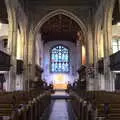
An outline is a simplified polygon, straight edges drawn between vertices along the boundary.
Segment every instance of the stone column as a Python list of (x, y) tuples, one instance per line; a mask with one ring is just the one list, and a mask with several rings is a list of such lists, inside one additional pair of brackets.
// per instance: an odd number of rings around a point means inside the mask
[(29, 83), (33, 83), (31, 82), (35, 81), (35, 69), (36, 59), (35, 61), (36, 57), (34, 56), (36, 56), (35, 52), (36, 54), (36, 41), (37, 33), (34, 33), (33, 31), (33, 27), (31, 26), (29, 34), (29, 41), (28, 46), (29, 44), (28, 53), (28, 58), (29, 56), (28, 61), (28, 65), (29, 69), (28, 76)]
[(5, 0), (5, 1), (7, 8), (8, 15), (9, 25), (8, 40), (9, 44), (8, 42), (9, 49), (10, 51), (9, 52), (11, 56), (11, 66), (9, 74), (9, 78), (8, 85), (7, 87), (9, 91), (14, 91), (16, 88), (16, 55), (17, 39), (17, 22), (16, 13), (17, 15), (16, 10), (17, 4), (17, 0)]
[[(98, 65), (99, 63), (98, 62), (100, 59), (101, 58), (100, 53), (101, 52), (100, 49), (101, 45), (99, 41), (101, 41), (101, 20), (100, 19), (104, 16), (99, 15), (98, 17), (98, 14), (95, 20), (96, 21), (95, 25), (94, 40), (94, 66), (95, 70), (94, 68), (95, 72), (94, 84), (95, 82), (94, 87), (95, 85), (95, 90), (101, 90), (102, 89), (101, 85), (102, 86), (101, 84), (104, 82), (103, 75), (99, 73), (98, 69)], [(102, 7), (101, 8), (102, 10)]]
[[(86, 63), (88, 68), (89, 70), (89, 68), (93, 62), (93, 38), (92, 27), (92, 23), (89, 22), (88, 25), (87, 39), (86, 42), (86, 60), (87, 58), (86, 62), (88, 63)], [(93, 90), (94, 88), (94, 82), (93, 78), (91, 78), (88, 74), (87, 72), (87, 82), (86, 80), (87, 84), (87, 90)]]
[(26, 28), (23, 29), (24, 33), (23, 36), (24, 34), (23, 38), (24, 36), (24, 52), (23, 57), (24, 65), (23, 78), (23, 90), (28, 90), (29, 88), (29, 84), (28, 71), (29, 73), (28, 68), (29, 70), (28, 65), (28, 46), (29, 48), (28, 44), (29, 40), (28, 41), (28, 36), (27, 36), (29, 33), (27, 30), (27, 26), (25, 26)]
[(112, 43), (111, 45), (112, 37), (112, 13), (114, 5), (114, 2), (116, 1), (112, 0), (107, 0), (105, 1), (104, 16), (104, 30), (103, 28), (104, 32), (104, 59), (105, 57), (104, 62), (104, 69), (105, 85), (105, 90), (108, 91), (112, 91), (114, 90), (113, 83), (114, 85), (114, 80), (112, 76), (112, 73), (111, 73), (109, 65), (110, 65), (110, 60), (109, 56), (112, 52)]
[(95, 23), (94, 36), (94, 44), (93, 42), (94, 48), (94, 69), (95, 67), (94, 72), (94, 90), (99, 90), (100, 86), (99, 85), (98, 72), (98, 68), (97, 70), (98, 66), (97, 64), (98, 58), (98, 37), (97, 39), (98, 31), (98, 24), (100, 24), (96, 22), (97, 20), (95, 21), (94, 25)]
[[(40, 44), (39, 42), (40, 50), (40, 67), (44, 69), (44, 45), (41, 34), (40, 32), (40, 36), (39, 40)], [(41, 77), (42, 80), (46, 80), (44, 78), (44, 71)]]
[(92, 26), (90, 22), (88, 25), (88, 30), (86, 44), (86, 63), (88, 64), (92, 64), (93, 62), (93, 39)]
[[(103, 48), (104, 44), (103, 46), (103, 30), (101, 30), (101, 27), (102, 23), (100, 23), (99, 28), (98, 32), (99, 30), (98, 34), (99, 32), (98, 43), (98, 48), (99, 48), (98, 52), (99, 52), (98, 56), (99, 60), (103, 58), (104, 57)], [(100, 90), (105, 90), (105, 84), (104, 73), (98, 73), (98, 78), (99, 82)], [(103, 60), (103, 67), (104, 67), (104, 58)], [(104, 68), (103, 68), (103, 69), (104, 69)]]
[(35, 72), (36, 60), (35, 62), (36, 56), (35, 57), (36, 49), (36, 40), (37, 34), (35, 33), (33, 37), (34, 37), (33, 42), (32, 57), (32, 80), (35, 81)]
[[(33, 63), (33, 57), (35, 58), (35, 56), (33, 56), (33, 44), (34, 40), (33, 30), (31, 28), (29, 32), (28, 45), (28, 86), (30, 87), (32, 82), (34, 79), (35, 65)], [(34, 53), (34, 55), (35, 55), (35, 54)], [(29, 88), (28, 87), (28, 89), (29, 89)]]
[(77, 64), (76, 65), (77, 71), (79, 69), (81, 64), (82, 64), (82, 44), (83, 38), (82, 40), (83, 37), (81, 36), (83, 36), (81, 31), (77, 33), (76, 47), (77, 57), (76, 62)]

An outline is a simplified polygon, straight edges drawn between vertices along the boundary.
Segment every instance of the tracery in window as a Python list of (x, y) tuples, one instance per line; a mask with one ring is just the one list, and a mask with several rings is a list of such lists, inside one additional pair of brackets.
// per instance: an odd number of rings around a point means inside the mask
[(51, 62), (50, 66), (50, 70), (53, 74), (54, 72), (57, 73), (68, 73), (69, 71), (69, 56), (70, 58), (69, 53), (69, 49), (66, 47), (62, 45), (58, 45), (54, 47), (53, 47), (50, 52), (50, 62)]

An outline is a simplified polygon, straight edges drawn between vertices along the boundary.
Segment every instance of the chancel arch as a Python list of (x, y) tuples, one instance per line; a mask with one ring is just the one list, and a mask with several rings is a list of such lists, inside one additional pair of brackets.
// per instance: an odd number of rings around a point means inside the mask
[[(77, 75), (75, 71), (76, 71), (80, 64), (77, 64), (78, 62), (82, 61), (82, 51), (82, 45), (86, 46), (85, 45), (86, 36), (85, 38), (85, 36), (86, 28), (81, 21), (81, 20), (71, 13), (70, 13), (65, 10), (60, 9), (50, 13), (40, 20), (40, 21), (37, 27), (35, 29), (37, 37), (39, 33), (40, 37), (40, 39), (38, 38), (35, 40), (42, 41), (43, 49), (44, 52), (41, 54), (44, 54), (43, 61), (44, 61), (43, 66), (45, 70), (47, 67), (47, 71), (44, 71), (44, 76), (43, 74), (44, 79), (47, 79), (48, 83), (52, 83), (53, 81), (56, 85), (57, 82), (54, 80), (53, 79), (67, 79), (66, 84), (64, 80), (63, 83), (65, 83), (65, 84), (57, 83), (64, 87), (64, 85), (66, 86), (69, 80), (72, 82), (76, 79), (77, 79)], [(55, 45), (57, 45), (57, 41), (60, 45), (66, 46), (68, 42), (68, 47), (70, 44), (70, 48), (72, 52), (68, 55), (70, 55), (70, 59), (73, 54), (75, 58), (75, 56), (79, 59), (79, 61), (71, 59), (70, 60), (68, 64), (66, 61), (66, 65), (68, 65), (68, 71), (70, 72), (60, 70), (59, 74), (57, 75), (54, 73), (50, 71), (50, 55), (48, 55), (48, 51), (45, 50), (47, 49), (51, 49), (50, 46), (53, 47), (52, 44)], [(77, 44), (78, 50), (74, 48)], [(57, 65), (63, 63), (60, 63), (56, 62)], [(80, 32), (80, 36), (78, 36), (78, 32)], [(74, 55), (76, 50), (77, 53), (76, 55)], [(77, 56), (77, 54), (80, 54), (80, 55)], [(37, 55), (37, 59), (39, 59), (38, 57)], [(81, 58), (79, 58), (77, 57), (81, 57)], [(57, 86), (58, 85), (54, 86), (57, 87)], [(48, 48), (45, 47), (47, 46)], [(63, 67), (65, 66), (60, 66)], [(46, 51), (46, 55), (45, 53)], [(48, 58), (48, 62), (47, 60)], [(60, 80), (56, 80), (58, 81)], [(76, 62), (76, 65), (75, 63)]]
[[(35, 61), (34, 64), (35, 64), (39, 63), (36, 61), (42, 60), (39, 62), (44, 61), (44, 60), (43, 56), (44, 52), (40, 55), (41, 51), (44, 51), (44, 48), (45, 44), (46, 44), (51, 41), (52, 42), (59, 41), (60, 43), (60, 45), (63, 41), (70, 42), (74, 45), (72, 46), (77, 45), (78, 47), (78, 53), (76, 54), (81, 54), (75, 57), (81, 57), (77, 59), (76, 63), (80, 62), (79, 63), (79, 64), (73, 65), (72, 64), (71, 68), (74, 71), (78, 69), (75, 69), (81, 67), (79, 66), (82, 60), (82, 53), (84, 53), (84, 59), (85, 59), (86, 43), (87, 36), (85, 35), (87, 31), (85, 24), (76, 16), (72, 13), (66, 10), (62, 9), (58, 9), (56, 10), (49, 13), (39, 21), (39, 22), (35, 28), (34, 31), (35, 45), (34, 46), (38, 45), (35, 43), (41, 43), (41, 44), (39, 47), (40, 48), (38, 51), (38, 46), (37, 48), (33, 48), (33, 51), (36, 51), (38, 53), (36, 57), (36, 60), (33, 61)], [(77, 79), (76, 74), (72, 73), (69, 74), (73, 74), (72, 76), (73, 78), (71, 79)], [(43, 63), (38, 65), (41, 67), (44, 66), (44, 63), (42, 62)], [(84, 46), (84, 52), (82, 52), (82, 46)], [(80, 32), (80, 36), (78, 36), (77, 32)], [(40, 46), (42, 45), (43, 47), (43, 48), (41, 47)], [(79, 42), (77, 42), (78, 40)], [(79, 45), (77, 44), (79, 43)], [(85, 61), (87, 60), (83, 60)], [(44, 75), (45, 77), (45, 74)]]
[(50, 20), (48, 19), (50, 19), (57, 15), (62, 15), (67, 17), (74, 21), (81, 29), (82, 35), (81, 39), (82, 37), (82, 43), (84, 43), (84, 46), (86, 49), (85, 45), (86, 47), (85, 42), (87, 38), (86, 33), (87, 35), (87, 27), (86, 26), (81, 19), (80, 19), (75, 15), (73, 13), (63, 9), (58, 9), (56, 10), (55, 10), (51, 12), (46, 15), (41, 19), (33, 30), (33, 34), (34, 32), (33, 37), (34, 35), (34, 40), (37, 40), (36, 36), (37, 38), (37, 34), (39, 34), (41, 28), (44, 24), (45, 23), (48, 21)]
[(70, 18), (76, 22), (79, 26), (81, 29), (83, 33), (85, 38), (86, 38), (85, 35), (87, 31), (87, 27), (86, 26), (82, 21), (83, 20), (81, 20), (75, 15), (73, 13), (63, 9), (58, 9), (56, 10), (51, 12), (46, 15), (39, 21), (34, 30), (34, 34), (36, 34), (45, 22), (46, 22), (51, 18), (57, 15), (61, 14), (66, 16)]

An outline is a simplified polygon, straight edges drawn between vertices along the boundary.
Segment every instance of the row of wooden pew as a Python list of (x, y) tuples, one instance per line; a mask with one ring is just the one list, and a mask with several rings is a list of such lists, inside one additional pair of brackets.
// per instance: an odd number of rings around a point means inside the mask
[(99, 91), (87, 91), (89, 92), (84, 91), (80, 91), (78, 92), (70, 90), (70, 94), (72, 99), (71, 102), (72, 100), (72, 105), (75, 112), (79, 120), (120, 120), (120, 93), (113, 92)]
[(29, 91), (24, 91), (8, 92), (4, 92), (0, 93), (0, 120), (40, 120), (40, 118), (50, 103), (50, 92), (48, 91), (42, 91), (38, 89), (34, 89)]

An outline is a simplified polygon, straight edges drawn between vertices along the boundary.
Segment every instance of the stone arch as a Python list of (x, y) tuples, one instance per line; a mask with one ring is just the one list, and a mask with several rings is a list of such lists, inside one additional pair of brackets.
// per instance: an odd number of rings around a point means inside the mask
[[(46, 22), (51, 18), (59, 14), (65, 15), (66, 16), (70, 18), (76, 22), (78, 24), (82, 31), (83, 34), (84, 44), (87, 38), (86, 33), (87, 35), (87, 28), (83, 22), (84, 21), (82, 21), (75, 15), (73, 13), (63, 9), (58, 9), (56, 10), (55, 10), (51, 12), (46, 15), (40, 20), (36, 26), (33, 31), (35, 32), (33, 33), (34, 39), (34, 44), (35, 44), (36, 38), (35, 38), (37, 33), (38, 33), (39, 30), (45, 22)], [(33, 52), (35, 49), (34, 47), (34, 49)], [(35, 45), (33, 46), (35, 47)]]
[(39, 21), (34, 30), (34, 34), (36, 34), (45, 22), (46, 22), (51, 18), (59, 14), (61, 14), (66, 16), (70, 18), (76, 22), (80, 27), (82, 31), (84, 36), (84, 40), (86, 40), (86, 35), (87, 29), (84, 23), (82, 22), (84, 21), (82, 21), (75, 15), (73, 13), (63, 9), (58, 9), (56, 10), (51, 12), (46, 15)]
[[(32, 63), (32, 69), (34, 72), (35, 66), (34, 68), (35, 64), (35, 60), (34, 52), (36, 52), (36, 44), (35, 46), (36, 42), (36, 37), (38, 32), (39, 34), (39, 31), (43, 24), (49, 20), (51, 18), (59, 14), (65, 15), (66, 16), (70, 18), (76, 22), (79, 26), (81, 29), (82, 30), (84, 43), (86, 42), (87, 38), (87, 27), (83, 22), (83, 21), (79, 19), (81, 18), (79, 18), (71, 12), (63, 9), (59, 9), (55, 10), (49, 13), (42, 18), (35, 27), (32, 28), (33, 34), (32, 32), (32, 36), (33, 42), (32, 41), (33, 46), (32, 51), (33, 51), (32, 56), (33, 60), (32, 61), (33, 65)], [(35, 75), (33, 72), (33, 79)], [(40, 59), (38, 58), (41, 56), (36, 56), (39, 57), (35, 59)], [(86, 44), (85, 45), (86, 47)]]

